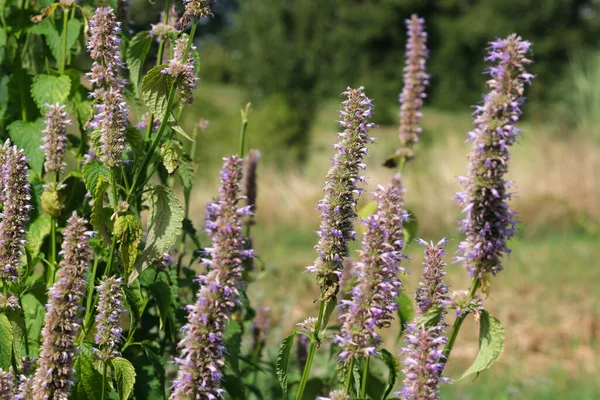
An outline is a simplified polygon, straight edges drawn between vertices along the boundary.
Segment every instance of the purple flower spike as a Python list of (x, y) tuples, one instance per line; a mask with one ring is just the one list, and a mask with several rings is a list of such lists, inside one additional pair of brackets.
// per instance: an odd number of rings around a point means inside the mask
[(121, 289), (122, 279), (113, 277), (104, 277), (97, 288), (99, 295), (96, 320), (97, 325), (95, 339), (99, 349), (95, 349), (100, 359), (105, 361), (120, 356), (118, 346), (122, 340), (122, 330), (119, 324), (120, 317), (125, 311), (123, 301), (123, 295)]
[(197, 18), (208, 17), (213, 17), (212, 8), (214, 0), (184, 0), (185, 8), (185, 12), (186, 16)]
[(15, 382), (13, 374), (11, 372), (7, 372), (0, 368), (0, 400), (13, 400), (15, 393)]
[(67, 137), (67, 127), (71, 122), (67, 117), (66, 106), (57, 103), (54, 105), (50, 105), (46, 114), (46, 129), (42, 132), (44, 135), (44, 144), (43, 148), (45, 153), (45, 160), (44, 167), (47, 173), (63, 173), (67, 164), (64, 161)]
[(423, 264), (423, 281), (419, 283), (419, 287), (416, 292), (415, 298), (418, 306), (423, 315), (432, 307), (440, 305), (446, 305), (449, 303), (448, 288), (443, 279), (446, 274), (443, 268), (447, 265), (443, 259), (445, 253), (443, 248), (447, 246), (447, 240), (443, 239), (434, 246), (433, 242), (428, 243), (423, 240), (419, 241), (426, 245), (425, 254), (425, 261)]
[(173, 383), (174, 391), (170, 400), (197, 399), (221, 399), (223, 391), (220, 387), (224, 365), (223, 354), (225, 350), (224, 335), (226, 324), (239, 301), (239, 289), (242, 284), (242, 261), (251, 255), (251, 250), (244, 250), (244, 238), (242, 232), (241, 214), (238, 205), (241, 195), (242, 160), (236, 155), (225, 159), (221, 175), (221, 184), (218, 199), (210, 209), (210, 223), (207, 227), (207, 231), (212, 241), (212, 247), (208, 250), (212, 258), (204, 262), (209, 266), (207, 274), (198, 277), (201, 284), (196, 303), (188, 307), (188, 322), (182, 329), (184, 337), (179, 344), (181, 356), (174, 361), (179, 366), (177, 378)]
[(408, 343), (407, 347), (402, 349), (405, 356), (405, 367), (403, 370), (405, 377), (403, 390), (395, 395), (401, 396), (402, 400), (435, 400), (439, 399), (439, 383), (447, 380), (441, 377), (444, 367), (442, 350), (447, 340), (443, 333), (441, 326), (435, 326), (428, 328), (422, 325), (409, 324), (407, 337)]
[(95, 88), (91, 95), (96, 101), (96, 115), (90, 125), (100, 135), (101, 150), (100, 159), (109, 167), (123, 165), (122, 153), (125, 149), (125, 131), (128, 124), (127, 118), (128, 112), (124, 94), (125, 82), (120, 78), (119, 69), (124, 66), (121, 58), (119, 33), (120, 29), (120, 23), (116, 21), (114, 13), (110, 7), (97, 8), (90, 22), (90, 37), (88, 48), (90, 55), (95, 61), (91, 68), (91, 72), (86, 75)]
[(364, 220), (366, 228), (360, 253), (361, 262), (356, 263), (355, 272), (357, 280), (352, 292), (352, 300), (342, 300), (342, 306), (346, 312), (341, 315), (341, 335), (336, 338), (343, 350), (339, 357), (344, 361), (374, 355), (382, 340), (376, 330), (389, 325), (397, 308), (395, 299), (400, 293), (402, 284), (397, 275), (405, 270), (399, 266), (405, 257), (402, 253), (403, 247), (403, 223), (407, 221), (408, 215), (403, 206), (401, 175), (397, 175), (392, 183), (386, 188), (380, 186), (373, 196), (378, 204), (377, 212)]
[(80, 217), (74, 212), (68, 221), (63, 233), (64, 238), (60, 252), (62, 256), (56, 282), (49, 290), (44, 326), (42, 330), (42, 343), (40, 351), (39, 365), (36, 371), (33, 384), (34, 399), (68, 399), (73, 384), (73, 364), (77, 349), (74, 342), (79, 330), (81, 322), (81, 304), (87, 284), (84, 276), (89, 267), (92, 251), (89, 245), (89, 238), (92, 234), (86, 230), (87, 221)]
[(4, 146), (0, 146), (0, 186), (1, 190), (0, 199), (3, 205), (2, 218), (0, 222), (0, 279), (15, 281), (18, 277), (18, 268), (21, 264), (20, 260), (26, 237), (26, 225), (29, 220), (29, 212), (32, 207), (29, 203), (31, 199), (28, 178), (27, 160), (23, 151), (13, 146), (8, 139)]
[(344, 130), (338, 134), (340, 140), (334, 147), (337, 151), (333, 159), (333, 164), (328, 173), (324, 189), (325, 195), (316, 208), (321, 211), (320, 238), (319, 243), (315, 246), (318, 256), (313, 266), (307, 267), (307, 271), (317, 273), (317, 280), (326, 299), (337, 294), (339, 277), (343, 269), (343, 259), (348, 256), (348, 242), (355, 239), (354, 221), (357, 216), (355, 212), (357, 197), (362, 191), (358, 184), (364, 182), (364, 178), (358, 174), (366, 168), (363, 160), (368, 151), (366, 144), (374, 140), (367, 133), (375, 125), (369, 122), (372, 115), (373, 106), (371, 100), (364, 94), (364, 88), (354, 89), (349, 88), (342, 94), (348, 98), (342, 102), (341, 118), (340, 125)]
[(516, 222), (514, 213), (509, 207), (508, 201), (512, 198), (509, 189), (510, 183), (503, 178), (507, 172), (510, 155), (509, 149), (519, 136), (519, 130), (515, 125), (521, 114), (520, 106), (524, 103), (524, 88), (533, 76), (526, 71), (525, 67), (532, 62), (526, 56), (532, 46), (514, 33), (504, 40), (498, 39), (490, 44), (488, 61), (497, 61), (497, 65), (491, 67), (487, 70), (491, 77), (487, 84), (491, 90), (484, 98), (484, 105), (476, 108), (474, 124), (476, 128), (468, 134), (473, 145), (469, 158), (468, 176), (461, 179), (464, 191), (456, 195), (466, 216), (459, 229), (466, 234), (466, 240), (460, 244), (458, 261), (462, 261), (472, 277), (481, 277), (485, 274), (496, 274), (503, 269), (501, 260), (503, 255), (510, 252), (506, 242), (514, 235)]
[(196, 88), (199, 78), (196, 77), (195, 72), (195, 61), (191, 54), (191, 50), (197, 48), (192, 44), (184, 62), (184, 56), (188, 45), (189, 37), (186, 35), (181, 35), (175, 42), (173, 57), (168, 63), (168, 67), (162, 70), (162, 73), (171, 75), (173, 79), (179, 79), (178, 84), (178, 88), (182, 103), (191, 104), (193, 101), (192, 91)]
[(346, 394), (344, 390), (334, 390), (329, 393), (328, 397), (317, 397), (317, 400), (348, 400), (350, 397)]
[(406, 58), (404, 70), (404, 86), (400, 98), (400, 140), (405, 145), (417, 143), (422, 130), (419, 124), (422, 115), (421, 110), (426, 96), (425, 89), (429, 82), (429, 76), (425, 70), (425, 66), (428, 55), (428, 50), (426, 44), (427, 38), (427, 34), (424, 29), (424, 19), (413, 14), (410, 19), (406, 21), (408, 38), (406, 46)]

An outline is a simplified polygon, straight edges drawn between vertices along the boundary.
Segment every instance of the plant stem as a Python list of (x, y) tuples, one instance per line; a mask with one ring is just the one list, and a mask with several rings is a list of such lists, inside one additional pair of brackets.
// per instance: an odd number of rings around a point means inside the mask
[[(147, 168), (150, 161), (154, 154), (154, 152), (158, 146), (161, 138), (166, 128), (168, 121), (174, 102), (176, 90), (176, 80), (172, 85), (169, 94), (166, 109), (156, 136), (148, 152), (147, 152), (143, 162), (136, 174), (127, 197), (126, 201), (129, 202), (132, 196), (136, 191), (141, 179), (142, 174)], [(182, 62), (185, 62), (189, 53), (198, 22), (194, 19), (190, 35), (190, 40), (188, 40), (188, 44), (182, 58)], [(151, 120), (149, 120), (149, 124), (151, 124)]]
[[(28, 334), (27, 325), (25, 322), (23, 325), (24, 343), (27, 357), (28, 356), (29, 358), (30, 353), (28, 339)], [(18, 302), (22, 312), (23, 318), (24, 322), (25, 320), (25, 308), (23, 307), (22, 298), (22, 293), (19, 293), (18, 298)]]
[(305, 365), (301, 379), (296, 397), (296, 400), (301, 400), (307, 383), (314, 356), (317, 348), (319, 344), (319, 333), (325, 310), (326, 301), (321, 299), (319, 313), (317, 321), (313, 335), (310, 346), (306, 364)]
[(51, 241), (50, 246), (51, 246), (50, 255), (49, 265), (47, 271), (47, 286), (48, 288), (52, 286), (54, 282), (55, 271), (56, 267), (56, 218), (52, 216), (51, 221), (51, 230), (50, 237)]
[(369, 365), (370, 361), (370, 357), (366, 357), (364, 361), (363, 369), (363, 373), (361, 382), (360, 397), (365, 399), (366, 395), (366, 388), (368, 373)]
[(102, 379), (102, 392), (101, 399), (104, 400), (105, 398), (106, 381), (107, 369), (107, 361), (104, 361)]
[(61, 60), (59, 68), (59, 72), (62, 74), (64, 73), (66, 60), (67, 56), (67, 42), (68, 20), (68, 10), (63, 6), (63, 21), (62, 44), (62, 51)]
[[(443, 351), (443, 357), (441, 362), (445, 364), (447, 362), (456, 340), (459, 332), (463, 323), (465, 319), (468, 314), (465, 313), (458, 317), (457, 317), (455, 321), (448, 337), (448, 341)], [(469, 297), (472, 298), (474, 297), (480, 283), (480, 278), (475, 278), (472, 283), (469, 293)]]
[[(166, 40), (167, 39), (163, 37), (160, 42), (159, 45), (157, 59), (157, 65), (163, 64), (162, 63), (163, 57)], [(167, 25), (169, 14), (169, 10), (170, 2), (169, 0), (165, 0), (163, 12), (163, 24)]]
[(239, 157), (243, 159), (245, 152), (245, 144), (246, 132), (248, 124), (248, 112), (250, 107), (250, 103), (249, 102), (246, 106), (245, 110), (241, 110), (242, 118), (242, 123), (240, 135), (240, 142)]
[(351, 385), (353, 373), (354, 362), (354, 358), (351, 358), (350, 362), (346, 379), (346, 383), (345, 390), (346, 394), (349, 396), (351, 391)]

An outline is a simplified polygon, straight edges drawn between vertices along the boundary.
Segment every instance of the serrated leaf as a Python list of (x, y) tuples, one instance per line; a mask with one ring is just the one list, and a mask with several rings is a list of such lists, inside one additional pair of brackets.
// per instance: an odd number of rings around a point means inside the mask
[[(25, 294), (22, 298), (23, 308), (25, 316), (25, 323), (27, 328), (28, 340), (30, 347), (30, 357), (37, 357), (39, 348), (39, 342), (41, 330), (44, 322), (45, 312), (44, 303), (40, 302), (35, 293), (33, 292)], [(43, 281), (41, 286), (45, 293), (46, 286)]]
[(397, 360), (395, 356), (384, 348), (380, 352), (381, 358), (388, 368), (388, 384), (384, 393), (381, 400), (386, 400), (392, 391), (397, 378), (399, 374), (399, 365)]
[(179, 167), (178, 172), (181, 179), (182, 187), (183, 185), (184, 190), (191, 190), (192, 187), (195, 180), (195, 174), (193, 162), (186, 156), (184, 155), (183, 159)]
[(226, 325), (224, 337), (225, 345), (227, 349), (226, 358), (228, 365), (235, 376), (240, 376), (239, 361), (239, 356), (241, 352), (242, 332), (239, 321), (229, 320)]
[(132, 364), (128, 360), (121, 357), (117, 357), (113, 359), (112, 358), (111, 363), (114, 369), (117, 389), (119, 396), (119, 400), (127, 400), (134, 387), (135, 383), (136, 374), (135, 369)]
[(83, 175), (84, 181), (86, 188), (93, 198), (97, 197), (96, 196), (96, 192), (99, 178), (103, 176), (108, 183), (111, 180), (110, 169), (100, 162), (94, 160), (87, 163), (83, 168)]
[(7, 312), (7, 314), (11, 325), (13, 337), (13, 349), (14, 359), (18, 365), (22, 364), (21, 363), (22, 357), (22, 348), (23, 340), (27, 340), (24, 336), (25, 328), (25, 320), (21, 311), (22, 310), (11, 310)]
[(0, 368), (5, 371), (9, 370), (11, 366), (11, 362), (13, 347), (12, 349), (14, 339), (11, 324), (8, 318), (5, 314), (0, 314)]
[(16, 146), (24, 150), (30, 168), (40, 176), (42, 173), (44, 161), (44, 152), (40, 147), (43, 145), (42, 139), (43, 135), (42, 131), (45, 127), (44, 123), (40, 118), (34, 122), (16, 121), (12, 122), (7, 128), (11, 139)]
[(96, 368), (94, 364), (94, 356), (91, 345), (87, 343), (83, 343), (80, 347), (80, 351), (77, 364), (78, 368), (76, 369), (79, 377), (78, 385), (82, 390), (88, 400), (103, 400), (101, 394), (101, 390), (97, 390), (102, 387), (102, 375)]
[[(71, 52), (70, 51), (76, 43), (81, 31), (82, 23), (77, 19), (72, 18), (68, 21), (67, 32), (67, 40), (66, 45), (67, 53)], [(62, 53), (62, 45), (61, 47), (61, 55)]]
[(397, 314), (400, 326), (399, 337), (403, 334), (407, 326), (414, 317), (414, 306), (411, 299), (404, 290), (395, 299), (397, 306)]
[(152, 295), (156, 302), (158, 308), (160, 324), (159, 329), (163, 329), (167, 322), (173, 323), (174, 319), (174, 312), (172, 295), (170, 287), (166, 282), (159, 281), (150, 285), (149, 288)]
[(195, 140), (187, 134), (181, 126), (177, 124), (171, 124), (170, 126), (172, 130), (178, 133), (184, 137), (188, 140), (192, 142), (195, 142)]
[(137, 254), (137, 248), (140, 242), (142, 235), (142, 229), (141, 222), (132, 214), (126, 214), (118, 217), (114, 225), (114, 233), (117, 237), (119, 242), (119, 248), (123, 264), (125, 278), (127, 279), (131, 273), (134, 267)]
[(141, 343), (141, 345), (147, 357), (152, 365), (155, 376), (159, 380), (161, 388), (161, 392), (164, 393), (165, 389), (165, 370), (164, 363), (156, 349), (156, 345), (152, 342), (146, 340)]
[(94, 198), (94, 203), (91, 216), (90, 221), (95, 230), (104, 241), (108, 247), (111, 243), (111, 236), (109, 226), (112, 213), (111, 209), (103, 206), (104, 200), (104, 196), (109, 186), (108, 180), (103, 176), (99, 176), (96, 187), (96, 192)]
[(170, 141), (171, 142), (165, 143), (161, 146), (160, 155), (162, 159), (162, 163), (169, 174), (173, 174), (179, 167), (181, 163), (183, 152), (182, 146), (178, 142)]
[(45, 237), (50, 234), (51, 228), (51, 219), (50, 215), (46, 214), (41, 214), (31, 222), (28, 228), (27, 233), (27, 243), (26, 245), (29, 252), (33, 258), (37, 257), (43, 244)]
[(140, 78), (140, 73), (149, 50), (152, 44), (153, 38), (149, 36), (149, 31), (143, 31), (136, 34), (131, 40), (125, 54), (125, 60), (130, 72), (130, 80), (137, 95)]
[(474, 362), (460, 378), (459, 381), (472, 374), (477, 373), (489, 368), (499, 357), (504, 348), (504, 344), (505, 330), (499, 320), (494, 317), (487, 311), (483, 310), (480, 316), (479, 351)]
[(148, 299), (144, 291), (142, 291), (138, 280), (131, 285), (123, 287), (126, 297), (128, 306), (132, 320), (131, 326), (135, 327), (141, 319), (143, 313), (148, 302)]
[(34, 77), (31, 87), (31, 94), (38, 108), (43, 112), (48, 104), (53, 105), (57, 103), (64, 105), (70, 92), (71, 86), (71, 79), (65, 75), (56, 76), (52, 75), (42, 74)]
[[(181, 232), (184, 214), (182, 205), (173, 192), (169, 188), (158, 185), (151, 188), (148, 195), (149, 216), (148, 217), (148, 231), (146, 245), (136, 265), (137, 272), (141, 274), (153, 261), (167, 253), (175, 243)], [(129, 283), (138, 276), (133, 272), (129, 278)]]
[(279, 383), (283, 392), (283, 398), (287, 400), (288, 388), (288, 366), (290, 355), (291, 350), (293, 345), (294, 338), (298, 331), (294, 330), (287, 337), (283, 339), (278, 351), (276, 361), (276, 372)]
[(320, 329), (322, 331), (326, 330), (331, 316), (336, 308), (337, 304), (337, 298), (338, 297), (334, 296), (330, 298), (329, 299), (325, 307), (325, 310), (322, 322)]
[(158, 119), (162, 120), (166, 113), (169, 92), (173, 83), (172, 77), (168, 74), (163, 74), (161, 71), (168, 67), (167, 63), (153, 68), (144, 76), (141, 89), (144, 102), (148, 108)]
[(50, 50), (56, 61), (60, 60), (62, 52), (62, 44), (59, 32), (58, 32), (49, 19), (43, 19), (42, 21), (34, 25), (30, 28), (30, 32), (36, 34), (43, 35)]
[(427, 328), (437, 325), (442, 315), (443, 307), (439, 306), (435, 306), (430, 308), (425, 314), (418, 319), (416, 325), (420, 327), (424, 325)]
[(232, 399), (241, 400), (245, 400), (246, 398), (245, 389), (243, 380), (239, 376), (230, 374), (226, 374), (223, 378), (222, 383), (223, 387)]

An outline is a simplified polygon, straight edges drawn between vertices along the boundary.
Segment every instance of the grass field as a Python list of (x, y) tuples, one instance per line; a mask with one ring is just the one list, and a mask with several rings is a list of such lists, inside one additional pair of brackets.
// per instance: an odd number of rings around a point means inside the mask
[[(600, 399), (600, 382), (595, 378), (600, 372), (600, 231), (598, 222), (600, 218), (600, 143), (558, 124), (541, 119), (527, 121), (521, 142), (514, 150), (510, 177), (515, 183), (517, 193), (513, 202), (522, 222), (517, 235), (511, 242), (512, 255), (506, 259), (505, 270), (493, 281), (491, 296), (485, 300), (486, 308), (503, 322), (506, 329), (506, 344), (504, 354), (496, 365), (473, 382), (469, 380), (444, 387), (445, 399)], [(269, 338), (272, 343), (268, 353), (274, 356), (278, 342), (300, 320), (317, 312), (313, 301), (319, 295), (313, 277), (303, 273), (304, 267), (313, 263), (319, 215), (315, 210), (332, 153), (330, 145), (335, 141), (337, 106), (335, 99), (322, 107), (312, 132), (311, 157), (301, 169), (264, 165), (260, 167), (257, 225), (253, 231), (256, 248), (265, 268), (257, 273), (249, 291), (253, 304), (270, 306), (274, 325)], [(417, 148), (415, 161), (408, 164), (406, 172), (407, 206), (419, 221), (419, 237), (436, 241), (445, 236), (450, 239), (449, 255), (453, 254), (460, 239), (456, 229), (459, 211), (452, 197), (459, 188), (456, 177), (466, 172), (466, 155), (470, 146), (464, 142), (470, 123), (469, 109), (459, 115), (426, 108), (424, 115), (424, 136)], [(200, 171), (191, 215), (197, 225), (201, 224), (204, 204), (214, 195), (217, 182), (213, 179), (220, 157), (237, 150), (239, 123), (239, 111), (244, 99), (243, 93), (234, 88), (204, 84), (198, 91), (198, 109), (186, 115), (188, 125), (201, 116), (213, 121), (202, 137), (201, 160), (209, 164)], [(397, 144), (396, 127), (378, 127), (372, 134), (378, 139), (369, 156), (367, 175), (370, 188), (389, 180), (391, 172), (380, 166), (387, 155), (394, 151)], [(471, 320), (463, 329), (449, 368), (449, 376), (458, 377), (475, 356), (477, 349), (476, 328)], [(407, 290), (413, 293), (420, 274), (421, 249), (411, 242), (406, 249), (411, 258), (407, 265), (410, 275), (404, 280)], [(449, 265), (448, 281), (453, 289), (466, 289), (469, 283), (465, 272), (459, 265)], [(250, 146), (263, 140), (261, 105), (255, 105), (256, 111), (250, 122)], [(385, 345), (399, 354), (400, 345), (391, 341)]]

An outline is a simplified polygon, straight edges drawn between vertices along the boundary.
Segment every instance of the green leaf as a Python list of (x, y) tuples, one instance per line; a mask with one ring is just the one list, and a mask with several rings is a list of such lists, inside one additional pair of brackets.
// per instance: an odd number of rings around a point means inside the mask
[(43, 143), (42, 140), (43, 135), (42, 131), (45, 127), (44, 123), (40, 118), (34, 122), (16, 121), (12, 122), (7, 128), (11, 139), (16, 146), (24, 150), (26, 156), (27, 156), (29, 167), (39, 175), (43, 174), (42, 173), (44, 161), (44, 153), (41, 147)]
[(142, 235), (142, 226), (140, 221), (132, 214), (126, 214), (118, 217), (114, 225), (114, 233), (118, 238), (120, 251), (124, 269), (124, 275), (127, 279), (131, 273), (134, 267), (137, 254), (137, 248), (140, 242)]
[(489, 368), (499, 357), (504, 348), (505, 329), (500, 322), (485, 310), (481, 312), (480, 321), (479, 344), (479, 351), (474, 362), (460, 378), (459, 381), (472, 374), (477, 373)]
[(412, 320), (414, 316), (414, 306), (411, 298), (403, 290), (395, 299), (397, 306), (397, 314), (400, 325), (399, 337), (403, 334), (407, 326)]
[(52, 24), (50, 19), (46, 18), (41, 21), (30, 28), (30, 32), (36, 34), (43, 35), (50, 50), (53, 56), (57, 62), (61, 59), (62, 49), (62, 44), (60, 34)]
[(195, 142), (195, 140), (187, 134), (181, 126), (177, 124), (170, 124), (171, 129), (184, 137), (188, 140), (192, 142)]
[(6, 315), (4, 314), (0, 314), (0, 368), (7, 372), (11, 366), (11, 362), (13, 347), (12, 349), (14, 339), (11, 324)]
[[(25, 316), (25, 321), (28, 335), (28, 339), (30, 346), (30, 356), (35, 357), (38, 355), (40, 335), (43, 324), (44, 323), (45, 311), (44, 305), (45, 301), (43, 303), (37, 298), (36, 294), (32, 292), (27, 294), (22, 297), (23, 308)], [(42, 284), (43, 289), (45, 293), (45, 284)]]
[[(150, 189), (148, 199), (149, 210), (148, 223), (148, 231), (146, 245), (141, 255), (138, 259), (136, 267), (139, 273), (143, 272), (152, 262), (163, 255), (168, 252), (175, 243), (181, 232), (184, 214), (182, 205), (175, 195), (169, 188), (157, 185)], [(132, 272), (129, 283), (136, 278), (137, 274)]]
[(169, 174), (173, 174), (178, 167), (180, 166), (182, 157), (183, 151), (181, 144), (175, 141), (171, 141), (167, 143), (164, 143), (161, 147), (160, 153), (162, 160), (162, 162), (166, 169)]
[(91, 216), (90, 221), (95, 230), (104, 241), (107, 246), (111, 246), (111, 236), (109, 227), (110, 223), (110, 218), (112, 214), (112, 209), (103, 206), (105, 193), (109, 187), (109, 181), (103, 176), (99, 176), (96, 187), (96, 192), (94, 198), (94, 203)]
[(385, 392), (382, 397), (382, 400), (386, 400), (392, 391), (397, 378), (399, 374), (399, 365), (397, 360), (395, 356), (384, 348), (380, 352), (381, 358), (388, 368), (388, 384), (386, 388)]
[(161, 120), (165, 117), (169, 92), (172, 86), (173, 80), (169, 74), (163, 74), (162, 70), (168, 67), (167, 63), (153, 68), (144, 76), (142, 83), (142, 97), (146, 106), (155, 117)]
[(31, 94), (39, 109), (42, 111), (46, 108), (46, 105), (53, 105), (57, 103), (63, 105), (65, 104), (71, 88), (71, 79), (65, 75), (56, 76), (52, 75), (41, 74), (34, 77), (31, 87)]
[(114, 369), (117, 386), (117, 390), (119, 395), (119, 400), (127, 400), (134, 387), (135, 383), (136, 374), (135, 369), (131, 363), (126, 359), (121, 357), (117, 357), (113, 359), (112, 358), (111, 363)]
[(170, 286), (165, 282), (161, 281), (154, 283), (149, 286), (150, 291), (156, 301), (159, 313), (160, 324), (159, 329), (162, 330), (164, 326), (168, 323), (174, 324), (174, 312), (172, 294)]
[(148, 298), (145, 293), (141, 288), (138, 279), (134, 283), (129, 286), (125, 286), (123, 287), (126, 297), (130, 314), (132, 319), (131, 327), (135, 327), (139, 322), (143, 313), (148, 302)]
[(126, 137), (127, 141), (133, 152), (134, 156), (134, 162), (136, 163), (142, 160), (143, 154), (143, 139), (141, 134), (139, 130), (131, 125), (126, 128)]
[(194, 165), (192, 161), (185, 154), (181, 163), (178, 170), (179, 176), (180, 176), (182, 185), (184, 189), (189, 191), (192, 187), (195, 180), (195, 176)]
[(424, 315), (419, 318), (417, 322), (417, 326), (424, 326), (428, 328), (437, 325), (442, 315), (443, 310), (443, 306), (436, 306), (430, 308)]
[(279, 383), (283, 392), (283, 398), (287, 400), (288, 388), (288, 366), (290, 355), (291, 350), (293, 345), (294, 338), (298, 331), (294, 330), (285, 338), (284, 338), (279, 348), (276, 360), (276, 372)]
[(89, 400), (105, 400), (101, 398), (101, 390), (98, 389), (102, 387), (102, 375), (96, 368), (94, 362), (94, 356), (91, 345), (88, 343), (83, 343), (80, 347), (80, 352), (78, 358), (76, 369), (79, 377), (78, 387), (78, 392), (85, 395), (81, 397), (86, 398)]
[(50, 215), (46, 214), (41, 214), (31, 222), (28, 228), (27, 233), (27, 243), (26, 245), (29, 252), (33, 258), (37, 257), (43, 244), (45, 237), (50, 234), (51, 228), (51, 219)]
[(96, 198), (96, 194), (98, 183), (99, 177), (105, 177), (106, 182), (110, 182), (111, 176), (110, 169), (100, 162), (93, 160), (86, 164), (83, 169), (83, 173), (84, 181), (86, 188), (93, 198)]
[(337, 305), (337, 297), (333, 296), (327, 302), (322, 322), (321, 331), (322, 331), (326, 330), (331, 316), (333, 313)]
[(152, 44), (153, 38), (149, 36), (149, 31), (143, 31), (136, 34), (131, 40), (125, 54), (125, 60), (130, 72), (130, 80), (137, 95), (140, 78), (140, 73), (149, 50)]
[(21, 311), (22, 310), (11, 310), (7, 312), (7, 315), (11, 325), (13, 337), (13, 352), (15, 361), (19, 365), (21, 364), (22, 354), (22, 346), (24, 338), (25, 326), (25, 320)]
[(246, 398), (244, 383), (240, 376), (231, 374), (227, 374), (223, 377), (222, 384), (223, 387), (232, 399), (241, 400), (245, 400)]
[(239, 356), (241, 352), (242, 334), (240, 323), (234, 320), (229, 320), (226, 325), (224, 337), (226, 349), (227, 347), (226, 359), (231, 370), (235, 376), (240, 376), (239, 361)]
[[(72, 18), (68, 21), (67, 32), (67, 41), (66, 45), (67, 53), (71, 52), (70, 51), (76, 43), (81, 31), (82, 23), (77, 19)], [(61, 55), (62, 53), (62, 45), (61, 47)]]
[(160, 356), (158, 352), (157, 345), (150, 341), (146, 340), (141, 343), (142, 347), (153, 368), (155, 376), (159, 380), (162, 391), (160, 392), (164, 393), (165, 389), (165, 370), (164, 363)]

